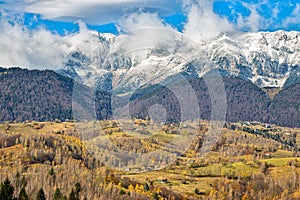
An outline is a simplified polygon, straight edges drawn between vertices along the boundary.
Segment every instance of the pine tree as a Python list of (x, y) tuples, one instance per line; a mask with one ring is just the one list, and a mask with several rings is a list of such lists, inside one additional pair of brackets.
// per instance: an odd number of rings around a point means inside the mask
[(75, 185), (75, 194), (79, 195), (78, 194), (80, 193), (81, 189), (81, 185), (78, 181)]
[(55, 173), (53, 167), (52, 167), (49, 172), (48, 174), (51, 176), (55, 175)]
[(42, 188), (38, 191), (36, 198), (36, 200), (46, 200), (45, 194)]
[(18, 200), (29, 200), (29, 198), (26, 191), (24, 187), (23, 187), (20, 192), (19, 195), (19, 196)]
[(153, 195), (153, 198), (156, 200), (160, 199), (159, 198), (158, 192), (157, 194), (156, 191)]
[(81, 191), (81, 185), (78, 181), (75, 185), (75, 189), (76, 190), (72, 189), (70, 194), (69, 195), (69, 200), (79, 200), (80, 198), (79, 199), (79, 194)]
[(14, 195), (14, 188), (11, 183), (8, 179), (7, 177), (3, 184), (1, 184), (0, 189), (0, 200), (14, 200), (13, 193)]
[(59, 188), (58, 187), (55, 191), (53, 200), (61, 200), (62, 199), (62, 195)]
[(69, 200), (78, 200), (76, 197), (74, 190), (72, 189), (69, 195)]
[(79, 194), (81, 191), (81, 185), (78, 181), (75, 185), (75, 193), (76, 199), (80, 200), (79, 199), (81, 198), (79, 198)]
[(144, 191), (149, 191), (150, 188), (149, 187), (148, 183), (144, 183), (143, 188), (144, 186)]

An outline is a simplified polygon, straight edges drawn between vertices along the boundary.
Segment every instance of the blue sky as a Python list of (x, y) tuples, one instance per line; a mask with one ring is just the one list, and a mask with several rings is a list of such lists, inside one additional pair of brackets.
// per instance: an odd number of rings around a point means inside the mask
[(162, 22), (170, 25), (180, 32), (184, 31), (186, 25), (190, 19), (189, 12), (192, 6), (197, 7), (199, 14), (198, 19), (206, 12), (211, 11), (210, 15), (206, 15), (207, 18), (213, 14), (217, 16), (216, 20), (221, 19), (226, 19), (233, 28), (240, 31), (258, 31), (293, 30), (300, 31), (300, 0), (294, 0), (283, 1), (275, 0), (246, 0), (240, 1), (218, 0), (214, 1), (206, 0), (162, 0), (158, 1), (128, 0), (116, 0), (112, 3), (106, 0), (92, 0), (86, 1), (74, 0), (69, 3), (59, 5), (60, 0), (45, 1), (39, 0), (35, 1), (29, 0), (20, 1), (0, 1), (0, 11), (14, 15), (19, 15), (24, 16), (24, 25), (30, 29), (35, 29), (40, 27), (44, 27), (54, 33), (62, 34), (78, 31), (79, 27), (76, 22), (79, 20), (84, 22), (89, 29), (96, 30), (100, 32), (108, 32), (116, 34), (120, 31), (118, 27), (119, 20), (133, 13), (139, 13), (143, 12), (150, 13), (156, 13)]

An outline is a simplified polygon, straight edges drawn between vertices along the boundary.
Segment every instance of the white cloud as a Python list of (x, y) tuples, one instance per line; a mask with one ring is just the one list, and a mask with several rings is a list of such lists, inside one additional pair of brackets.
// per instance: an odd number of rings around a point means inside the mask
[(21, 23), (17, 22), (13, 24), (9, 23), (4, 17), (0, 21), (0, 53), (1, 59), (0, 66), (5, 67), (10, 67), (15, 66), (33, 69), (51, 69), (55, 70), (63, 67), (67, 55), (71, 52), (77, 49), (86, 53), (92, 51), (99, 46), (98, 39), (95, 34), (86, 28), (84, 24), (80, 23), (80, 29), (79, 33), (75, 33), (64, 36), (54, 34), (42, 28), (35, 30), (29, 30)]
[(290, 16), (285, 19), (283, 23), (285, 27), (288, 27), (290, 25), (298, 25), (299, 29), (300, 27), (300, 5), (299, 3), (297, 4), (296, 5), (293, 11)]
[(279, 3), (275, 3), (272, 10), (272, 18), (274, 19), (278, 18), (278, 15), (280, 11), (279, 7)]
[(0, 27), (0, 44), (1, 66), (16, 66), (32, 68), (55, 68), (61, 66), (62, 55), (64, 55), (66, 46), (63, 39), (59, 36), (55, 36), (43, 29), (37, 30), (31, 33), (25, 28), (18, 24), (12, 25), (5, 21), (1, 20)]
[(70, 0), (26, 0), (24, 1), (18, 1), (11, 3), (9, 3), (5, 6), (9, 9), (20, 11), (29, 12), (39, 14), (43, 17), (47, 19), (66, 21), (70, 21), (72, 22), (76, 21), (81, 20), (89, 24), (104, 24), (114, 22), (126, 15), (132, 13), (139, 11), (144, 11), (157, 12), (161, 15), (167, 15), (176, 12), (180, 7), (179, 1), (175, 0), (150, 0), (152, 1), (144, 0)]
[(164, 24), (157, 14), (143, 13), (134, 13), (123, 19), (118, 22), (118, 26), (122, 31), (129, 32), (132, 30), (136, 29), (147, 28), (151, 27), (152, 28), (167, 28), (171, 29), (171, 26), (169, 25)]
[[(45, 1), (39, 0), (20, 0), (18, 1), (7, 1), (6, 8), (17, 11), (24, 11), (42, 14), (43, 18), (75, 21), (82, 18), (84, 22), (79, 24), (80, 28), (79, 33), (68, 34), (64, 36), (56, 35), (42, 28), (34, 30), (29, 30), (23, 24), (22, 19), (15, 16), (15, 19), (3, 12), (0, 21), (0, 46), (1, 66), (18, 66), (30, 68), (37, 68), (58, 69), (63, 67), (67, 55), (71, 52), (77, 49), (87, 54), (96, 50), (102, 52), (96, 33), (87, 29), (83, 23), (108, 23), (112, 21), (116, 22), (119, 29), (127, 34), (116, 37), (116, 45), (112, 45), (113, 51), (122, 48), (129, 52), (138, 50), (145, 56), (149, 50), (154, 48), (158, 45), (165, 45), (163, 49), (176, 49), (171, 46), (176, 44), (175, 40), (184, 37), (183, 35), (161, 20), (159, 12), (166, 13), (176, 10), (182, 3), (184, 11), (187, 13), (187, 21), (184, 28), (183, 33), (186, 37), (198, 42), (204, 40), (211, 39), (223, 32), (231, 32), (237, 30), (246, 29), (252, 31), (258, 31), (266, 27), (274, 25), (274, 19), (267, 19), (261, 16), (258, 12), (262, 4), (268, 4), (268, 0), (255, 5), (247, 3), (242, 4), (252, 12), (248, 17), (239, 17), (237, 24), (232, 24), (226, 19), (213, 12), (213, 6), (214, 0), (122, 0), (74, 0), (70, 1), (66, 0), (49, 0)], [(300, 4), (297, 4), (292, 14), (284, 21), (284, 25), (295, 24), (300, 24)], [(279, 6), (276, 6), (272, 11), (273, 18), (277, 18)], [(151, 8), (153, 12), (144, 13)], [(8, 20), (14, 21), (14, 24), (9, 23)], [(140, 50), (145, 48), (145, 52)]]
[(229, 32), (233, 30), (233, 26), (227, 19), (220, 16), (213, 12), (213, 1), (209, 0), (205, 0), (191, 1), (187, 0), (183, 3), (188, 12), (188, 19), (183, 32), (189, 37), (196, 41), (199, 41), (213, 38), (217, 36), (223, 32)]
[[(273, 2), (269, 0), (263, 0), (258, 3), (254, 4), (252, 3), (242, 2), (243, 6), (250, 10), (250, 16), (245, 16), (239, 15), (236, 26), (236, 30), (246, 30), (254, 32), (267, 29), (283, 29), (291, 27), (298, 24), (300, 29), (300, 3), (294, 4), (289, 1), (285, 2)], [(292, 12), (288, 17), (284, 18), (280, 18), (279, 14), (285, 6), (291, 7), (294, 6), (294, 10)], [(263, 12), (268, 8), (270, 13), (270, 17), (264, 16)]]
[(253, 32), (257, 32), (261, 27), (261, 26), (264, 22), (262, 21), (264, 21), (263, 17), (261, 17), (257, 11), (257, 6), (254, 5), (244, 4), (250, 11), (251, 12), (249, 16), (245, 17), (244, 17), (240, 15), (237, 21), (237, 25), (236, 25), (238, 29), (247, 29)]
[[(33, 69), (51, 69), (56, 70), (64, 67), (64, 64), (67, 60), (67, 56), (72, 52), (78, 50), (92, 59), (95, 57), (99, 61), (108, 53), (108, 49), (99, 42), (98, 33), (87, 28), (83, 22), (78, 22), (80, 29), (79, 33), (71, 33), (61, 36), (50, 32), (42, 28), (30, 30), (23, 24), (22, 20), (16, 19), (12, 19), (9, 15), (0, 19), (0, 55), (1, 57), (0, 66), (7, 67), (16, 66)], [(110, 48), (111, 53), (123, 49), (129, 53), (135, 51), (141, 52), (141, 56), (146, 56), (146, 54), (158, 45), (175, 45), (174, 40), (181, 35), (169, 25), (163, 23), (157, 14), (141, 13), (139, 14), (135, 13), (120, 21), (118, 27), (127, 33), (116, 37), (114, 42)], [(15, 23), (9, 23), (8, 19)], [(99, 63), (95, 63), (97, 66)]]
[(174, 41), (178, 36), (179, 38), (181, 34), (174, 29), (169, 25), (164, 23), (157, 14), (141, 13), (134, 13), (118, 23), (119, 28), (127, 34), (118, 38), (123, 41), (117, 42), (118, 46), (116, 48), (123, 49), (129, 53), (135, 53), (139, 52), (141, 58), (145, 58), (147, 56), (148, 52), (159, 45), (164, 45), (164, 49), (171, 45), (175, 45)]

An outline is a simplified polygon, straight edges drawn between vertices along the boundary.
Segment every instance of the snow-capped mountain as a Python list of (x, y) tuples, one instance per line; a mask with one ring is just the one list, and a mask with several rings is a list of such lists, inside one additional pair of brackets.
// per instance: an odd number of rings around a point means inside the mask
[(95, 87), (100, 90), (108, 91), (114, 89), (114, 91), (120, 94), (125, 94), (131, 92), (144, 85), (149, 85), (161, 82), (175, 74), (183, 73), (195, 77), (200, 77), (214, 69), (220, 69), (225, 73), (238, 76), (252, 82), (260, 87), (283, 87), (300, 82), (300, 32), (287, 32), (283, 31), (235, 34), (223, 34), (214, 40), (197, 43), (193, 41), (181, 34), (168, 30), (163, 30), (155, 31), (147, 29), (139, 30), (127, 35), (121, 35), (117, 36), (110, 34), (103, 34), (92, 32), (94, 41), (86, 41), (86, 44), (76, 46), (69, 55), (65, 64), (65, 68), (58, 72), (69, 76), (89, 86)]

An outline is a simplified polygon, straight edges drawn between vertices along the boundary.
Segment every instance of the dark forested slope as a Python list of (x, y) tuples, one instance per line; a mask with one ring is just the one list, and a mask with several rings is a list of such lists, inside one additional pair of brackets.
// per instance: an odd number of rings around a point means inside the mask
[[(67, 78), (49, 70), (42, 71), (36, 70), (30, 70), (15, 68), (8, 69), (0, 68), (0, 121), (23, 121), (28, 120), (45, 121), (73, 119), (106, 119), (112, 117), (111, 98), (111, 94), (101, 91), (95, 91), (80, 84), (76, 83), (71, 79)], [(293, 85), (280, 91), (272, 101), (264, 91), (260, 88), (251, 83), (236, 77), (228, 76), (223, 76), (223, 82), (226, 95), (226, 110), (225, 119), (230, 122), (243, 121), (257, 121), (274, 123), (282, 126), (299, 127), (300, 123), (299, 108), (300, 110), (300, 84)], [(182, 82), (178, 81), (172, 81), (164, 86), (158, 85), (143, 88), (135, 91), (131, 98), (129, 107), (131, 116), (144, 118), (150, 115), (149, 110), (153, 105), (159, 104), (165, 108), (167, 120), (172, 122), (182, 120), (181, 108), (182, 108), (178, 95), (184, 97), (185, 103), (189, 103), (190, 96), (181, 88)], [(211, 119), (212, 108), (211, 101), (211, 88), (208, 88), (206, 81), (211, 77), (204, 78), (187, 78), (184, 82), (191, 86), (193, 92), (196, 96), (199, 109), (197, 116), (203, 119)], [(122, 99), (117, 100), (122, 102)]]
[(52, 71), (47, 70), (45, 71), (20, 69), (18, 68), (5, 69), (1, 68), (0, 73), (0, 121), (18, 120), (16, 121), (35, 120), (42, 121), (58, 119), (70, 119), (72, 115), (72, 110), (71, 97), (73, 85), (73, 81), (70, 79), (62, 76)]
[(300, 84), (296, 84), (282, 90), (275, 96), (269, 109), (270, 115), (270, 122), (278, 124), (282, 126), (295, 127), (300, 127)]
[[(230, 77), (224, 76), (223, 80), (226, 97), (219, 99), (216, 101), (225, 100), (226, 109), (226, 114), (223, 118), (230, 122), (241, 121), (260, 121), (264, 122), (268, 121), (268, 107), (270, 104), (270, 99), (260, 88), (251, 83), (236, 77)], [(147, 117), (149, 109), (156, 104), (160, 104), (166, 109), (167, 119), (169, 121), (181, 121), (181, 107), (187, 105), (181, 105), (173, 91), (168, 88), (174, 88), (182, 83), (176, 83), (171, 83), (176, 86), (162, 87), (153, 92), (142, 95), (135, 94), (134, 97), (139, 96), (141, 97), (134, 99), (131, 105), (131, 111), (133, 116)], [(194, 78), (187, 80), (193, 89), (193, 95), (195, 94), (198, 99), (198, 103), (200, 114), (199, 113), (200, 118), (210, 120), (212, 111), (211, 98), (211, 88), (208, 87), (204, 78)], [(177, 93), (187, 99), (184, 103), (190, 103), (189, 101), (192, 97), (182, 91)], [(215, 111), (220, 113), (222, 109)], [(194, 105), (188, 105), (189, 107)]]

